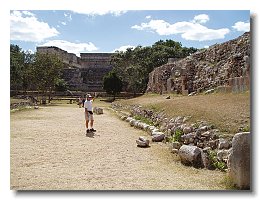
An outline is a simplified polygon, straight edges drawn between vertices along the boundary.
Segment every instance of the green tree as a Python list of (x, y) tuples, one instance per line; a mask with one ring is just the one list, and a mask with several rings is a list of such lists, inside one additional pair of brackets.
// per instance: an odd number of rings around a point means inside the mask
[(17, 90), (22, 88), (22, 80), (24, 64), (24, 54), (21, 48), (17, 45), (11, 44), (10, 47), (10, 83), (11, 89)]
[(49, 102), (52, 90), (54, 90), (55, 86), (55, 85), (58, 81), (60, 79), (63, 67), (63, 64), (61, 60), (55, 54), (43, 53), (36, 53), (35, 58), (35, 60), (30, 69), (32, 80), (31, 80), (37, 89), (37, 90), (42, 92), (44, 96), (47, 96), (47, 92), (49, 95)]
[(28, 90), (35, 90), (34, 83), (33, 85), (33, 81), (32, 72), (31, 74), (33, 64), (35, 60), (35, 54), (32, 53), (28, 51), (24, 52), (24, 64), (22, 76), (22, 87), (25, 93)]
[(28, 51), (24, 52), (18, 45), (11, 44), (10, 47), (10, 85), (12, 90), (24, 90), (25, 93), (28, 89), (34, 89), (32, 83), (31, 85), (33, 77), (31, 75), (31, 67), (33, 63), (35, 58), (34, 54)]
[(154, 70), (154, 68), (158, 67), (167, 63), (169, 58), (183, 58), (197, 51), (197, 49), (193, 48), (182, 47), (181, 43), (170, 40), (162, 41), (164, 40), (160, 40), (151, 46), (145, 47), (140, 46), (140, 45), (135, 48), (129, 48), (124, 52), (116, 52), (116, 54), (112, 56), (111, 62), (113, 66), (113, 69), (118, 75), (121, 79), (123, 83), (123, 87), (125, 91), (136, 93), (137, 92), (145, 92), (149, 78), (149, 73)]
[(115, 100), (115, 99), (116, 94), (119, 94), (122, 90), (122, 82), (121, 80), (114, 71), (110, 71), (105, 77), (104, 75), (103, 82), (103, 89), (109, 94), (113, 95), (113, 100)]
[(57, 79), (55, 85), (55, 90), (58, 91), (63, 91), (63, 92), (68, 90), (68, 86), (66, 81), (63, 79)]

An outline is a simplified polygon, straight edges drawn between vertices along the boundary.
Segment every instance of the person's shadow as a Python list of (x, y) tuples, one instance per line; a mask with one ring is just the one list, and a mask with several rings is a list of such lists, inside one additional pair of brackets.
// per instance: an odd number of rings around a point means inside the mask
[(93, 132), (88, 132), (90, 133), (86, 133), (86, 137), (94, 138), (94, 136), (101, 136), (99, 135), (98, 135)]

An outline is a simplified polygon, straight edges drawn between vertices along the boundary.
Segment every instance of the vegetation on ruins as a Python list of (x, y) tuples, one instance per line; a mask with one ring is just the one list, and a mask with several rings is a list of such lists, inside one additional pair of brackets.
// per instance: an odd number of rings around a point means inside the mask
[(10, 84), (11, 90), (21, 90), (25, 91), (30, 90), (36, 90), (46, 96), (48, 92), (50, 98), (50, 93), (54, 90), (66, 90), (66, 83), (60, 78), (63, 67), (63, 63), (61, 61), (56, 55), (52, 54), (43, 54), (37, 53), (33, 54), (29, 52), (25, 52), (17, 45), (10, 44)]
[(115, 53), (112, 57), (111, 62), (113, 66), (113, 70), (119, 75), (123, 82), (123, 87), (125, 91), (136, 93), (144, 93), (146, 89), (149, 77), (149, 73), (155, 68), (167, 63), (169, 58), (177, 58), (175, 59), (183, 58), (197, 51), (197, 49), (192, 47), (191, 48), (183, 47), (180, 42), (176, 42), (172, 40), (167, 40), (165, 41), (161, 40), (150, 46), (145, 47), (139, 46), (135, 48), (129, 48), (124, 52), (120, 51)]

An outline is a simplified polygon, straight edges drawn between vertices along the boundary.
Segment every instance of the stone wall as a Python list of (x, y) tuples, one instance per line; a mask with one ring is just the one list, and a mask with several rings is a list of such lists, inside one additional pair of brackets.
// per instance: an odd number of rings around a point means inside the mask
[(114, 54), (110, 53), (82, 53), (80, 54), (81, 58), (81, 64), (83, 68), (81, 69), (81, 73), (83, 78), (83, 82), (85, 87), (84, 90), (95, 92), (103, 91), (102, 87), (103, 83), (103, 78), (108, 72), (112, 70), (112, 67), (110, 63), (111, 57)]
[(220, 90), (227, 88), (227, 91), (239, 92), (247, 90), (250, 88), (250, 31), (235, 39), (221, 44), (217, 44), (212, 46), (207, 49), (201, 50), (183, 59), (175, 61), (170, 60), (167, 64), (157, 68), (149, 74), (149, 81), (147, 87), (147, 92), (164, 93), (168, 93), (172, 92), (186, 94), (194, 92), (200, 92), (220, 87)]
[(37, 52), (44, 53), (52, 53), (57, 55), (63, 62), (65, 66), (62, 77), (68, 84), (70, 90), (82, 90), (90, 92), (99, 92), (103, 91), (102, 84), (103, 86), (103, 78), (110, 70), (111, 72), (112, 67), (110, 63), (112, 53), (81, 53), (79, 58), (74, 53), (69, 53), (57, 47), (51, 46), (47, 46), (45, 47), (37, 47)]
[(66, 51), (54, 46), (41, 46), (36, 48), (38, 53), (51, 53), (57, 55), (63, 62), (65, 64), (71, 67), (81, 68), (80, 60), (81, 59), (74, 54), (73, 53), (69, 53)]

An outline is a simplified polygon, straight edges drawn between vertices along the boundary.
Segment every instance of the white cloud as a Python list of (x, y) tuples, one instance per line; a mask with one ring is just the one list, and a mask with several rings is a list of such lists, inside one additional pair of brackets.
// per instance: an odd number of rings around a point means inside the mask
[(192, 22), (202, 24), (203, 23), (207, 23), (205, 22), (209, 21), (209, 16), (205, 14), (199, 14), (201, 15), (196, 15), (193, 20)]
[(67, 41), (61, 40), (53, 40), (37, 46), (55, 46), (60, 48), (70, 53), (74, 53), (75, 54), (78, 56), (80, 56), (80, 53), (86, 52), (90, 52), (98, 50), (98, 48), (92, 43), (91, 42), (87, 43), (75, 43)]
[(15, 40), (33, 42), (39, 42), (43, 41), (48, 38), (53, 37), (58, 35), (60, 33), (54, 28), (49, 26), (47, 23), (39, 21), (34, 14), (28, 11), (12, 11), (10, 17), (10, 38), (11, 40)]
[(151, 18), (151, 16), (147, 16), (144, 18), (149, 19)]
[(242, 31), (246, 32), (250, 31), (250, 24), (248, 21), (247, 23), (239, 21), (240, 22), (236, 22), (234, 26), (231, 27), (235, 29), (238, 31)]
[(135, 25), (130, 28), (134, 28), (132, 29), (151, 31), (156, 33), (160, 35), (166, 35), (181, 34), (181, 37), (187, 40), (204, 41), (209, 40), (222, 39), (231, 31), (227, 28), (217, 29), (210, 29), (205, 26), (204, 26), (199, 23), (205, 23), (205, 22), (210, 19), (205, 15), (198, 15), (194, 17), (194, 19), (190, 22), (184, 21), (171, 24), (163, 20), (150, 20), (150, 22), (146, 23), (141, 23), (141, 25)]
[(65, 18), (70, 22), (71, 20), (72, 22), (72, 18), (71, 14), (64, 13)]
[(91, 10), (87, 9), (84, 7), (80, 7), (74, 10), (71, 10), (76, 13), (83, 14), (91, 16), (101, 15), (101, 16), (103, 15), (110, 14), (117, 17), (122, 15), (126, 13), (128, 11), (124, 10), (103, 10), (105, 9), (101, 10)]
[(67, 23), (65, 22), (61, 22), (61, 24), (65, 26)]
[(129, 48), (135, 48), (135, 46), (129, 45), (124, 45), (126, 46), (122, 46), (118, 48), (113, 50), (112, 52), (119, 51), (123, 51), (124, 52)]
[(160, 35), (167, 35), (171, 34), (170, 25), (169, 23), (164, 21), (165, 20), (151, 20), (150, 22), (146, 23), (141, 23), (140, 27), (139, 25), (135, 25), (131, 27), (131, 28), (139, 30), (145, 30), (154, 31), (158, 33)]
[(205, 30), (191, 30), (187, 31), (181, 35), (182, 37), (183, 38), (187, 40), (202, 41), (206, 41), (218, 39), (222, 39), (226, 37), (224, 36), (230, 32), (230, 30), (226, 28), (214, 30), (215, 29), (210, 29), (206, 28)]

